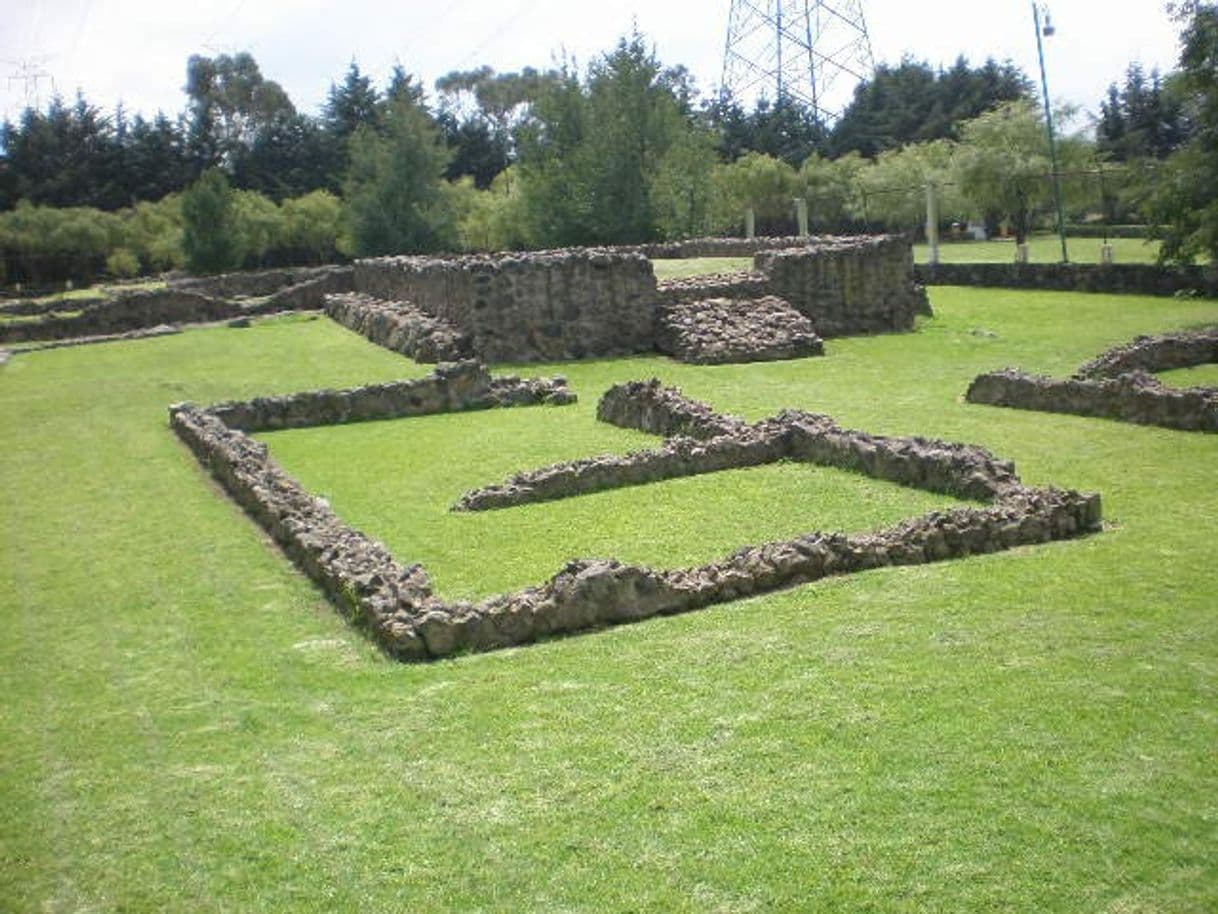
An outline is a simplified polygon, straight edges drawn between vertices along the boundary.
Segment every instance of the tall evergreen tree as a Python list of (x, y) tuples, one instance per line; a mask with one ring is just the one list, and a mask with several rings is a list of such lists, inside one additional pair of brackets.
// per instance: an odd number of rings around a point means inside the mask
[(331, 83), (327, 100), (322, 110), (322, 125), (336, 139), (343, 142), (362, 126), (375, 126), (378, 121), (379, 104), (381, 99), (370, 78), (362, 73), (356, 62), (352, 59), (341, 85)]
[(234, 161), (234, 183), (240, 188), (259, 192), (277, 201), (299, 196), (321, 189), (336, 189), (339, 183), (335, 175), (339, 159), (333, 138), (321, 128), (315, 120), (304, 115), (284, 113), (261, 126), (248, 149), (243, 149)]
[(658, 238), (661, 228), (651, 193), (669, 153), (693, 127), (673, 86), (680, 82), (671, 71), (664, 71), (639, 34), (635, 34), (590, 65), (585, 84), (570, 69), (543, 91), (534, 105), (531, 121), (518, 132), (523, 207), (535, 243), (545, 244), (629, 243)]
[(949, 71), (936, 71), (927, 64), (905, 57), (898, 66), (879, 65), (873, 78), (859, 85), (851, 102), (835, 126), (830, 141), (831, 150), (838, 156), (855, 150), (870, 158), (885, 150), (898, 148), (906, 144), (944, 138), (956, 139), (958, 125), (1000, 104), (1032, 98), (1032, 84), (1020, 70), (1010, 63), (1000, 65), (991, 59), (979, 68), (972, 69), (961, 56)]
[(183, 223), (183, 247), (187, 266), (192, 272), (206, 274), (226, 272), (240, 267), (245, 255), (237, 226), (234, 194), (223, 171), (217, 168), (209, 168), (182, 194), (181, 207)]
[(383, 109), (381, 130), (368, 125), (360, 126), (349, 140), (350, 167), (344, 187), (352, 252), (358, 255), (370, 255), (434, 251), (455, 245), (456, 234), (452, 214), (446, 209), (441, 182), (450, 155), (435, 124), (422, 107), (414, 102), (409, 93), (400, 93)]
[(1127, 69), (1124, 86), (1119, 90), (1115, 83), (1110, 85), (1106, 98), (1101, 102), (1099, 119), (1096, 131), (1099, 148), (1117, 161), (1134, 161), (1140, 159), (1163, 159), (1182, 146), (1189, 138), (1192, 128), (1186, 109), (1185, 94), (1175, 87), (1173, 80), (1164, 80), (1156, 69), (1147, 78), (1140, 64), (1134, 63)]

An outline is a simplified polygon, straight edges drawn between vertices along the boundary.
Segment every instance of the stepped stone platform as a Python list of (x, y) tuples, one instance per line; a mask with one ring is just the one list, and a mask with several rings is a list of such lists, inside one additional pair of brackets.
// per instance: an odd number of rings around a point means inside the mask
[(811, 322), (784, 300), (774, 295), (755, 299), (714, 298), (672, 305), (661, 310), (656, 345), (659, 351), (691, 364), (720, 364), (793, 359), (823, 355), (823, 342), (816, 333)]
[(465, 359), (472, 355), (472, 340), (443, 319), (429, 314), (408, 302), (383, 300), (361, 293), (346, 293), (325, 296), (324, 311), (335, 321), (363, 335), (373, 342), (422, 363), (435, 363)]

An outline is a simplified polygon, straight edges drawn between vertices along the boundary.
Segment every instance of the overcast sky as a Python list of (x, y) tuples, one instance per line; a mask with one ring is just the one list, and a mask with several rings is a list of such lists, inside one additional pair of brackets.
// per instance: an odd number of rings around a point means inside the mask
[[(409, 0), (99, 0), (0, 0), (0, 108), (6, 117), (16, 116), (36, 90), (44, 106), (53, 88), (68, 98), (81, 88), (90, 101), (110, 110), (120, 99), (129, 111), (178, 113), (184, 107), (185, 60), (193, 53), (253, 52), (265, 76), (281, 83), (300, 111), (315, 112), (352, 59), (380, 82), (398, 60), (430, 89), (437, 75), (486, 63), (501, 71), (547, 66), (563, 49), (582, 64), (611, 46), (636, 23), (666, 65), (682, 63), (692, 71), (705, 92), (719, 84), (730, 0), (593, 0), (440, 0), (431, 4)], [(1055, 0), (1049, 4), (1057, 34), (1045, 44), (1052, 97), (1095, 112), (1109, 82), (1121, 79), (1130, 60), (1168, 72), (1176, 62), (1178, 29), (1165, 12), (1165, 0)], [(905, 54), (947, 66), (962, 52), (976, 65), (989, 56), (1014, 62), (1032, 77), (1037, 74), (1035, 38), (1030, 3), (1023, 0), (862, 0), (875, 59), (895, 63)]]

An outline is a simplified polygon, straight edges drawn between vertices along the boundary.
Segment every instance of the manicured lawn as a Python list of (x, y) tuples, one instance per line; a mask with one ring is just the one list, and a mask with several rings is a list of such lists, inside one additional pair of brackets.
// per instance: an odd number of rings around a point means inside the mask
[[(1015, 244), (1013, 239), (978, 242), (943, 243), (940, 247), (940, 261), (944, 263), (1009, 263), (1015, 260)], [(1158, 252), (1159, 242), (1140, 239), (1113, 238), (1109, 242), (1114, 249), (1114, 262), (1119, 263), (1154, 263)], [(1062, 261), (1060, 241), (1056, 235), (1036, 235), (1029, 238), (1029, 261), (1036, 263), (1054, 263)], [(1067, 237), (1067, 248), (1071, 262), (1099, 264), (1103, 239)], [(916, 263), (927, 263), (929, 258), (929, 245), (921, 244), (913, 248)]]
[(1162, 381), (1170, 386), (1181, 387), (1207, 387), (1218, 388), (1218, 364), (1211, 363), (1184, 369), (1163, 372), (1159, 375)]
[(753, 257), (717, 257), (715, 258), (659, 259), (652, 261), (657, 279), (678, 279), (711, 273), (753, 270)]
[(367, 645), (217, 489), (167, 429), (165, 405), (414, 376), (426, 371), (323, 320), (281, 321), (17, 356), (0, 370), (0, 689), (0, 911), (869, 911), (1206, 912), (1218, 908), (1218, 530), (1218, 437), (964, 404), (960, 396), (976, 372), (1011, 365), (1062, 377), (1102, 350), (1136, 335), (1218, 321), (1218, 302), (931, 288), (937, 315), (913, 334), (829, 341), (824, 360), (698, 368), (649, 357), (512, 370), (568, 375), (580, 405), (269, 435), (272, 451), (410, 561), (425, 556), (445, 592), (476, 593), (534, 580), (568, 555), (593, 550), (678, 565), (793, 526), (855, 528), (926, 507), (921, 494), (789, 465), (454, 519), (445, 509), (462, 490), (559, 457), (636, 447), (654, 440), (592, 423), (589, 410), (609, 383), (654, 374), (719, 407), (754, 419), (788, 406), (825, 412), (856, 428), (972, 441), (1014, 460), (1026, 481), (1102, 491), (1109, 529), (1088, 539), (925, 567), (881, 570), (679, 616), (498, 653), (414, 666), (391, 663)]
[[(677, 567), (705, 563), (749, 544), (791, 538), (814, 529), (863, 531), (955, 503), (952, 499), (806, 464), (770, 465), (611, 491), (562, 501), (487, 512), (456, 513), (446, 510), (464, 491), (503, 480), (514, 471), (585, 456), (655, 446), (659, 439), (596, 422), (596, 396), (591, 394), (574, 409), (513, 410), (282, 432), (262, 436), (280, 462), (312, 491), (324, 493), (341, 516), (391, 548), (395, 555), (424, 564), (444, 597), (482, 597), (543, 582), (572, 557), (611, 557), (652, 566)], [(596, 390), (595, 376), (584, 376), (585, 390)], [(663, 371), (663, 364), (650, 364), (647, 373)], [(492, 564), (476, 559), (483, 554), (496, 557)]]
[(163, 288), (167, 285), (163, 279), (149, 278), (143, 280), (117, 283), (111, 282), (104, 282), (91, 286), (70, 289), (36, 298), (33, 300), (42, 302), (51, 301), (59, 301), (70, 302), (77, 299), (89, 298), (126, 292), (149, 291)]

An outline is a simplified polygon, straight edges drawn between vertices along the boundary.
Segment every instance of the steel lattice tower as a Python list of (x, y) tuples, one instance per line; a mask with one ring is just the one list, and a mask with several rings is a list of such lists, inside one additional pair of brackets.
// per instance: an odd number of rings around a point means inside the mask
[(773, 92), (774, 101), (787, 95), (808, 104), (822, 121), (829, 124), (842, 112), (856, 83), (873, 76), (874, 63), (861, 0), (731, 0), (721, 90), (740, 101)]

